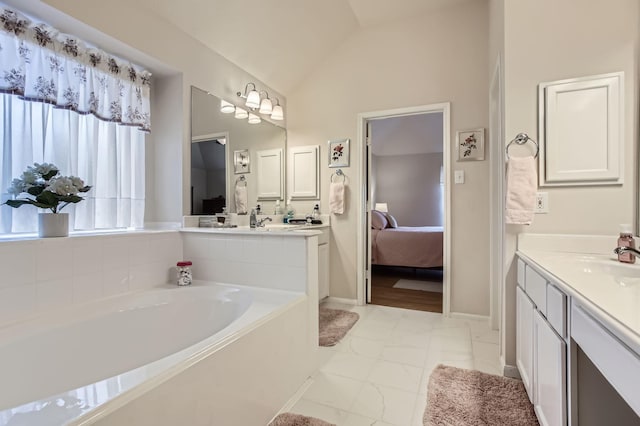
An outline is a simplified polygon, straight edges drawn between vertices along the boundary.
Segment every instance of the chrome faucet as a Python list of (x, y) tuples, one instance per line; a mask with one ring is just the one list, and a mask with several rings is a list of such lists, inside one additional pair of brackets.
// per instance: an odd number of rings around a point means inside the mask
[(640, 257), (640, 251), (632, 247), (621, 246), (614, 249), (614, 253), (618, 255), (623, 254), (628, 252), (631, 254), (636, 257)]
[(256, 221), (256, 227), (265, 227), (264, 222), (268, 221), (271, 222), (273, 218), (267, 217), (264, 218)]

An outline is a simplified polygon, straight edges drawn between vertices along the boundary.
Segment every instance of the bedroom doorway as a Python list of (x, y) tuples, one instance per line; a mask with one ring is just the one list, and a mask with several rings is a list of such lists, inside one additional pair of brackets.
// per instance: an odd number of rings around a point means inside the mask
[(448, 174), (449, 104), (439, 104), (422, 107), (361, 115), (364, 183), (363, 240), (359, 250), (363, 268), (362, 297), (368, 303), (418, 310), (448, 313), (449, 288), (446, 264), (448, 244)]

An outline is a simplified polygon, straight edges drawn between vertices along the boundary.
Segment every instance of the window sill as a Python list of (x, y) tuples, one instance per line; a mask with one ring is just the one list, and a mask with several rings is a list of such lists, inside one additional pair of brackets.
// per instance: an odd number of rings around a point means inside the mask
[(177, 229), (169, 228), (152, 228), (138, 228), (116, 229), (95, 230), (77, 231), (70, 232), (68, 237), (62, 237), (40, 238), (37, 233), (4, 234), (0, 234), (0, 242), (20, 241), (24, 241), (42, 239), (44, 240), (74, 238), (108, 236), (147, 234), (170, 233), (177, 232)]

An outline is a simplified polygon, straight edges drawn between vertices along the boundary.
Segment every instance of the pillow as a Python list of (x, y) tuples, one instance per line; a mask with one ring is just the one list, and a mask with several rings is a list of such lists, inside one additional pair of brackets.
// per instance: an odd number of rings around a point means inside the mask
[(398, 224), (396, 220), (393, 216), (388, 213), (385, 213), (386, 218), (388, 222), (388, 227), (391, 228), (398, 228)]
[(372, 210), (371, 213), (371, 228), (380, 230), (385, 228), (388, 226), (388, 222), (386, 217), (383, 213), (376, 210)]

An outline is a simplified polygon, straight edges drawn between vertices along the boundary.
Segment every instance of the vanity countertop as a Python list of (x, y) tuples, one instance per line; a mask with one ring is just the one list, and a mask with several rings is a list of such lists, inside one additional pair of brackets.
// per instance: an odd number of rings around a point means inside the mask
[(250, 228), (247, 226), (242, 226), (233, 228), (211, 227), (182, 227), (179, 232), (206, 233), (214, 233), (230, 235), (244, 235), (259, 236), (257, 235), (272, 236), (307, 237), (308, 236), (320, 235), (323, 229), (329, 227), (328, 223), (319, 225), (301, 225), (267, 226), (260, 228)]
[(583, 253), (557, 250), (558, 245), (551, 249), (543, 249), (535, 244), (523, 244), (519, 242), (518, 255), (547, 279), (560, 286), (563, 291), (574, 298), (621, 340), (637, 353), (640, 353), (640, 262), (632, 265), (619, 263), (616, 256), (602, 253)]

